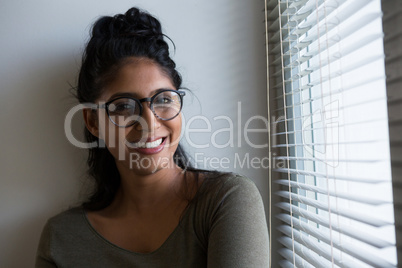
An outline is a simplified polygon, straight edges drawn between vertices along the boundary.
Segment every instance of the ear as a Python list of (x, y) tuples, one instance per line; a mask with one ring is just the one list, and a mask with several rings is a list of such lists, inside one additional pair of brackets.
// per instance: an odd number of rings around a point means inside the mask
[(83, 115), (86, 127), (93, 135), (99, 138), (99, 124), (98, 120), (97, 111), (89, 108), (85, 109), (83, 109)]

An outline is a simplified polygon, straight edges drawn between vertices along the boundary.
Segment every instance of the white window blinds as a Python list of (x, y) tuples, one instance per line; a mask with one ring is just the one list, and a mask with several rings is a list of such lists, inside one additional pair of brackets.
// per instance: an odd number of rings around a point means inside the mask
[(397, 267), (388, 127), (387, 104), (385, 77), (381, 3), (379, 0), (272, 0), (266, 3), (267, 52), (268, 56), (269, 112), (271, 119), (270, 141), (272, 157), (272, 197), (271, 207), (272, 267)]

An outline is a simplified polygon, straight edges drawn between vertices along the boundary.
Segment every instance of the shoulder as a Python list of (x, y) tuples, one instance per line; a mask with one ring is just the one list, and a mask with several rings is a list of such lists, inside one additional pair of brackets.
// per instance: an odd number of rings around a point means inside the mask
[(244, 176), (238, 174), (232, 173), (214, 173), (216, 174), (210, 177), (206, 177), (200, 190), (202, 192), (211, 195), (217, 194), (220, 195), (224, 194), (225, 195), (239, 193), (237, 194), (252, 195), (260, 195), (258, 190), (254, 182), (250, 179)]
[(198, 197), (196, 201), (201, 206), (206, 208), (210, 212), (216, 212), (229, 207), (236, 208), (254, 204), (261, 203), (262, 199), (259, 191), (254, 182), (250, 179), (244, 176), (233, 173), (215, 173), (210, 176), (206, 176), (199, 190)]
[(211, 181), (211, 189), (212, 194), (208, 208), (207, 220), (208, 254), (208, 266), (217, 267), (268, 267), (269, 261), (268, 257), (269, 247), (268, 231), (263, 202), (260, 194), (256, 186), (252, 180), (243, 176), (235, 174), (226, 174), (216, 181)]
[(76, 220), (83, 217), (84, 215), (83, 208), (80, 206), (72, 208), (71, 208), (60, 213), (50, 218), (48, 221), (55, 224), (61, 224), (67, 221), (74, 220)]
[(50, 218), (47, 222), (44, 228), (44, 232), (47, 232), (53, 234), (62, 233), (66, 234), (70, 233), (75, 233), (85, 225), (85, 216), (83, 208), (81, 207), (75, 207), (62, 212)]
[(57, 251), (58, 246), (63, 245), (71, 245), (78, 233), (78, 234), (82, 233), (86, 226), (84, 217), (85, 215), (82, 207), (78, 207), (69, 209), (54, 216), (47, 220), (47, 221), (43, 228), (41, 235), (37, 252), (37, 262), (40, 263), (43, 261), (49, 261), (53, 259), (53, 255), (55, 250)]
[(239, 175), (231, 173), (227, 173), (212, 179), (206, 179), (203, 191), (203, 195), (200, 196), (200, 202), (203, 206), (201, 212), (206, 212), (200, 215), (205, 217), (204, 223), (205, 229), (204, 233), (207, 238), (208, 252), (208, 265), (215, 267), (268, 267), (268, 253), (269, 245), (267, 225), (264, 208), (261, 196), (254, 182), (249, 178)]

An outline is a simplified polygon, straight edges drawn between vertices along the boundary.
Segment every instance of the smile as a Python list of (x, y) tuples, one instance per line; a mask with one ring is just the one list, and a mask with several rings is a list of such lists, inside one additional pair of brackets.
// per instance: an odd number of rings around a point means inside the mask
[(158, 146), (162, 143), (163, 139), (161, 138), (151, 142), (143, 142), (131, 143), (131, 145), (135, 148), (147, 148), (147, 149), (159, 147)]
[(135, 142), (130, 142), (129, 141), (128, 146), (133, 149), (139, 153), (147, 155), (157, 154), (158, 153), (164, 149), (167, 138), (163, 137), (164, 138), (159, 138), (153, 141), (149, 141), (151, 140), (145, 142), (141, 141)]

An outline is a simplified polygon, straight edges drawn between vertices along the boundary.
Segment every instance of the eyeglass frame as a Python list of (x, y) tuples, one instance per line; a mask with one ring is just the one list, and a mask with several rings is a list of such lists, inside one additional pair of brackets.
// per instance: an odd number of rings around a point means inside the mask
[[(124, 126), (119, 125), (115, 122), (112, 119), (109, 112), (109, 105), (116, 101), (116, 100), (125, 98), (126, 99), (131, 99), (138, 103), (140, 112), (139, 110), (138, 118), (142, 117), (144, 107), (143, 107), (142, 103), (145, 102), (150, 102), (150, 108), (155, 117), (159, 119), (164, 121), (168, 121), (173, 119), (179, 115), (182, 109), (183, 105), (183, 97), (186, 95), (184, 91), (180, 90), (166, 89), (164, 89), (159, 91), (152, 96), (147, 98), (138, 99), (133, 97), (127, 96), (121, 96), (113, 99), (101, 105), (97, 105), (98, 110), (99, 109), (105, 109), (107, 113), (109, 120), (115, 125), (119, 127), (123, 127), (126, 128), (132, 126), (138, 122), (138, 120), (135, 120), (134, 122)], [(177, 93), (180, 98), (180, 108), (177, 114), (173, 117), (168, 119), (164, 119), (158, 116), (153, 108), (153, 101), (157, 95), (161, 94), (163, 92), (173, 92)]]

